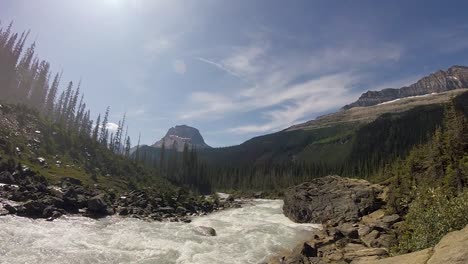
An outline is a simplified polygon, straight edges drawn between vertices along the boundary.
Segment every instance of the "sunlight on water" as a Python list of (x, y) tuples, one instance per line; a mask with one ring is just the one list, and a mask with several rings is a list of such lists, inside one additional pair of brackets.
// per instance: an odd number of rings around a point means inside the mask
[[(0, 218), (0, 263), (156, 263), (161, 264), (170, 263), (199, 264), (220, 263), (259, 263), (272, 253), (293, 248), (301, 240), (306, 239), (315, 225), (302, 225), (293, 223), (281, 213), (282, 201), (276, 200), (257, 200), (243, 208), (228, 210), (195, 219), (190, 224), (150, 222), (133, 219), (125, 219), (114, 217), (98, 220), (79, 217), (71, 217), (50, 222), (10, 216)], [(218, 235), (214, 237), (203, 236), (196, 226), (206, 226), (214, 228)]]

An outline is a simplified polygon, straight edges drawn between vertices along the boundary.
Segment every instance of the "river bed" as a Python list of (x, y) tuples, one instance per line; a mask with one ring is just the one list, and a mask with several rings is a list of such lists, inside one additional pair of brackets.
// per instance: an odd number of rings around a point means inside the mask
[[(291, 250), (299, 241), (309, 238), (311, 231), (319, 225), (293, 223), (282, 214), (282, 200), (254, 200), (242, 208), (225, 210), (201, 217), (195, 217), (191, 224), (164, 222), (149, 222), (136, 219), (121, 218), (116, 216), (98, 220), (82, 217), (63, 217), (52, 222), (11, 216), (0, 217), (0, 263), (87, 263), (108, 263), (205, 264), (261, 263), (269, 255), (286, 250)], [(203, 235), (198, 226), (213, 227), (218, 235), (213, 237)]]

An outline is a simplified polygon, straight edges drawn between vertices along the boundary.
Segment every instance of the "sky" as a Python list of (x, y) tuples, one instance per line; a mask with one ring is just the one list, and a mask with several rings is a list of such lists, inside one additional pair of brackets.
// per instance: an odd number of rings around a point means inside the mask
[(37, 42), (37, 51), (40, 57), (49, 61), (54, 71), (63, 71), (62, 89), (69, 80), (77, 82), (81, 79), (85, 99), (94, 116), (104, 112), (108, 105), (111, 109), (110, 122), (116, 123), (126, 111), (132, 139), (135, 144), (140, 132), (142, 144), (152, 144), (161, 138), (171, 126), (185, 124), (198, 128), (208, 144), (217, 147), (239, 144), (253, 137), (283, 130), (288, 127), (340, 109), (343, 105), (353, 102), (365, 91), (407, 85), (430, 73), (456, 65), (468, 65), (468, 1), (344, 1), (216, 0), (87, 0), (74, 1), (52, 0), (0, 0), (0, 17), (3, 26), (13, 20), (15, 31), (31, 30), (30, 40)]

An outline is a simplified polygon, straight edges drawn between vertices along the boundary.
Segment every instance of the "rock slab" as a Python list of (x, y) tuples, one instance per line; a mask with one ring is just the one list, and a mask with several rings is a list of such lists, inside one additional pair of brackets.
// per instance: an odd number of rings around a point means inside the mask
[(328, 222), (334, 224), (349, 222), (357, 222), (361, 217), (379, 209), (382, 205), (382, 200), (378, 197), (384, 192), (381, 186), (372, 184), (364, 180), (344, 178), (337, 176), (325, 176), (327, 177), (318, 178), (311, 181), (288, 189), (285, 193), (283, 210), (284, 214), (294, 222), (303, 223), (324, 223)]

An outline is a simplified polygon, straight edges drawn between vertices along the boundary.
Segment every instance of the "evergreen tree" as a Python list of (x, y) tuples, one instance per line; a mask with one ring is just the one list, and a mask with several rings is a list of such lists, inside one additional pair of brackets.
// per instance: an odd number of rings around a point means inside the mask
[(93, 141), (98, 141), (99, 131), (99, 129), (101, 116), (99, 113), (97, 120), (96, 118), (96, 124), (93, 131), (92, 137)]
[(108, 133), (107, 127), (108, 119), (110, 109), (109, 105), (106, 109), (106, 110), (103, 121), (102, 122), (100, 134), (100, 136), (99, 136), (101, 144), (102, 144), (105, 146), (107, 145)]

